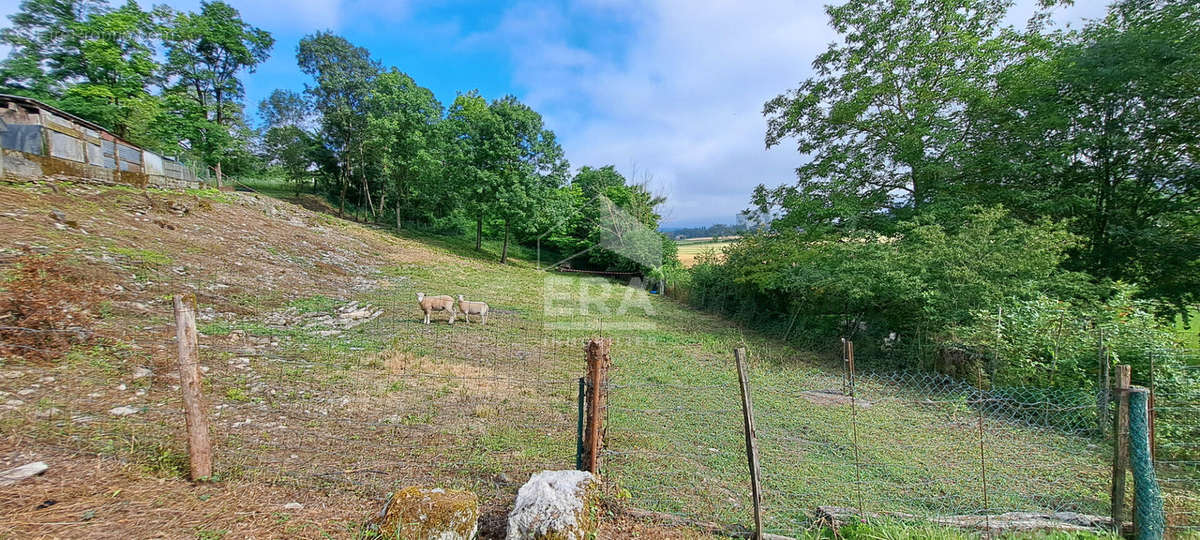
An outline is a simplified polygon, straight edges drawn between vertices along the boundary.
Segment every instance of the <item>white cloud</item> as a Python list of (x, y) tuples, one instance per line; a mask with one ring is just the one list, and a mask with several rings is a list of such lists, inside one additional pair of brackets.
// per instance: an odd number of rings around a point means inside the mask
[[(659, 0), (650, 3), (621, 0), (579, 0), (564, 7), (524, 4), (513, 7), (491, 33), (471, 37), (480, 44), (509, 46), (515, 68), (512, 81), (525, 101), (544, 114), (575, 166), (613, 164), (628, 174), (633, 166), (652, 175), (657, 188), (668, 195), (668, 222), (680, 223), (727, 221), (747, 206), (751, 187), (760, 183), (775, 185), (794, 181), (794, 169), (804, 159), (786, 144), (768, 151), (764, 147), (765, 121), (761, 114), (763, 102), (793, 87), (811, 74), (811, 60), (836, 39), (820, 3), (773, 0), (750, 2)], [(569, 28), (583, 17), (617, 19), (633, 26), (622, 54), (606, 55), (573, 44)], [(1102, 6), (1060, 13), (1059, 20), (1103, 14)], [(1013, 15), (1023, 20), (1031, 10), (1028, 0)]]

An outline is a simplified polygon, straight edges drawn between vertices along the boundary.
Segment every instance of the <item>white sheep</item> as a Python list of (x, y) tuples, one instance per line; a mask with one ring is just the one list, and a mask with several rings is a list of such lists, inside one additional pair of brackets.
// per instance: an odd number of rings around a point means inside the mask
[(469, 301), (464, 301), (464, 296), (460, 294), (458, 297), (458, 306), (469, 324), (469, 314), (475, 314), (480, 315), (482, 324), (486, 324), (489, 307), (485, 302)]
[(424, 324), (430, 324), (430, 318), (433, 311), (449, 311), (450, 315), (449, 324), (453, 324), (456, 316), (454, 302), (453, 298), (447, 295), (431, 296), (427, 297), (424, 292), (418, 292), (417, 295), (418, 304), (424, 313)]

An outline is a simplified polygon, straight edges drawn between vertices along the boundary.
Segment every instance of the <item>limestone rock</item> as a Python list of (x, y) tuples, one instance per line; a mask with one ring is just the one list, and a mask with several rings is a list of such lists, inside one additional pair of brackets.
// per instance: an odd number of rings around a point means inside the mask
[(507, 535), (507, 540), (582, 540), (594, 535), (598, 522), (597, 515), (598, 481), (591, 473), (583, 471), (564, 470), (560, 471), (543, 471), (533, 475), (519, 490), (514, 508), (509, 515)]
[(48, 469), (48, 465), (44, 462), (38, 461), (4, 471), (0, 473), (0, 486), (9, 486), (27, 478), (40, 474)]
[(109, 410), (109, 414), (116, 416), (126, 416), (138, 413), (142, 411), (138, 408), (130, 406), (120, 406)]
[(479, 511), (478, 497), (472, 492), (413, 486), (395, 492), (381, 513), (379, 531), (384, 538), (402, 538), (416, 540), (473, 540), (477, 534)]

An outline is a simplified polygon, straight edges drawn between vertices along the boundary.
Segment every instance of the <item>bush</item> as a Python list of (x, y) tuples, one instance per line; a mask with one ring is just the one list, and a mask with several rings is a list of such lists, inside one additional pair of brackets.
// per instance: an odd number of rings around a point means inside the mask
[(9, 271), (2, 284), (3, 295), (0, 299), (0, 351), (28, 358), (47, 360), (58, 358), (74, 344), (86, 341), (92, 337), (88, 327), (93, 318), (92, 312), (98, 303), (98, 297), (93, 286), (73, 272), (64, 264), (62, 256), (25, 255), (15, 260), (15, 268)]

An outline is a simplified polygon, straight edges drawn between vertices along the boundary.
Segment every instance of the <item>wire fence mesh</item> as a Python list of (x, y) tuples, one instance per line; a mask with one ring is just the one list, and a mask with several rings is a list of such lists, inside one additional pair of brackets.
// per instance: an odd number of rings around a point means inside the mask
[[(750, 375), (761, 466), (765, 532), (794, 535), (811, 528), (817, 514), (851, 514), (905, 519), (977, 521), (985, 528), (988, 516), (1018, 511), (1049, 513), (1067, 511), (1106, 517), (1110, 510), (1108, 493), (1111, 458), (1109, 445), (1096, 438), (1096, 397), (1092, 393), (1022, 388), (981, 389), (950, 377), (919, 373), (870, 373), (843, 379), (827, 371), (788, 366), (750, 351)], [(752, 512), (738, 389), (731, 362), (695, 378), (718, 384), (682, 385), (623, 379), (617, 369), (610, 394), (606, 476), (628, 489), (634, 505), (697, 520), (747, 524)]]
[[(545, 333), (540, 318), (496, 309), (484, 326), (476, 316), (467, 324), (460, 313), (452, 326), (447, 313), (435, 313), (430, 325), (422, 324), (414, 289), (401, 282), (372, 292), (367, 300), (351, 301), (319, 298), (287, 307), (250, 321), (201, 307), (198, 318), (200, 360), (213, 442), (214, 475), (221, 480), (242, 480), (328, 492), (348, 492), (379, 501), (390, 491), (404, 486), (429, 484), (475, 490), (483, 501), (501, 508), (511, 502), (512, 484), (539, 470), (571, 468), (575, 452), (576, 402), (582, 363), (582, 339)], [(187, 471), (186, 441), (174, 351), (174, 315), (166, 306), (149, 306), (141, 330), (160, 334), (161, 344), (147, 363), (142, 352), (128, 349), (114, 353), (140, 359), (146, 373), (129, 378), (127, 366), (104, 366), (108, 354), (89, 355), (90, 369), (120, 373), (118, 386), (97, 384), (92, 390), (46, 397), (37, 407), (23, 408), (6, 416), (5, 433), (74, 452), (115, 457), (177, 475)], [(366, 381), (356, 371), (377, 374)]]
[[(1200, 537), (1200, 352), (1193, 349), (1162, 353), (1174, 358), (1158, 358), (1150, 406), (1153, 438), (1153, 452), (1156, 475), (1163, 494), (1166, 517), (1166, 528), (1169, 536), (1184, 538)], [(1162, 366), (1174, 364), (1183, 368), (1170, 371), (1164, 370)]]

